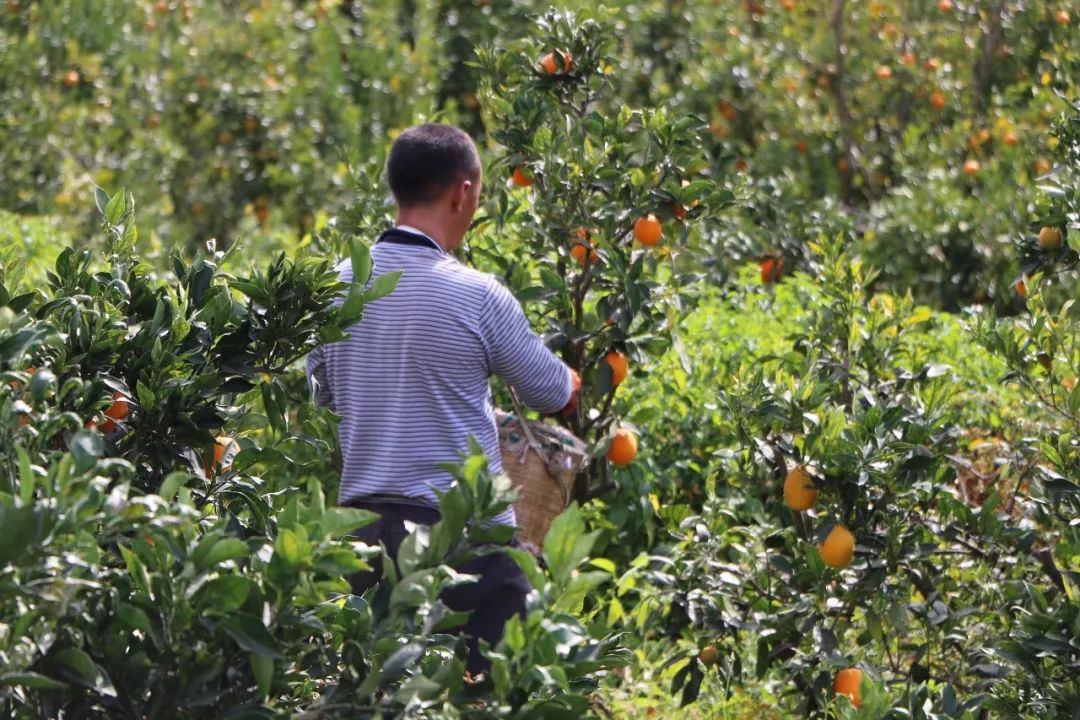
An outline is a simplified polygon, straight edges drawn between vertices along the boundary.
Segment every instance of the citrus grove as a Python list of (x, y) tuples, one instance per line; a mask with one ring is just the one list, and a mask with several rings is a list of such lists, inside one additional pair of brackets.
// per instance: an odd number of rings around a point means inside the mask
[[(8, 0), (0, 8), (0, 599), (0, 715), (17, 718), (354, 718), (1073, 718), (1080, 701), (1080, 332), (1075, 306), (1080, 224), (1080, 32), (1070, 3), (757, 0), (749, 3), (518, 1), (193, 0)], [(534, 588), (525, 617), (510, 621), (484, 681), (465, 676), (465, 647), (438, 593), (458, 580), (449, 566), (474, 542), (507, 539), (508, 530), (487, 523), (514, 499), (507, 478), (491, 475), (477, 447), (463, 448), (439, 524), (405, 542), (397, 571), (360, 598), (345, 580), (379, 553), (349, 536), (374, 517), (335, 503), (340, 462), (335, 415), (311, 403), (301, 361), (316, 344), (336, 342), (395, 286), (393, 274), (371, 283), (368, 244), (393, 218), (382, 175), (387, 147), (403, 128), (431, 118), (461, 125), (477, 138), (484, 163), (484, 195), (460, 259), (503, 279), (547, 343), (581, 378), (581, 403), (557, 422), (586, 442), (591, 456), (537, 555), (513, 550)], [(362, 271), (346, 286), (332, 268), (344, 256)], [(509, 410), (509, 390), (495, 382), (494, 402)]]

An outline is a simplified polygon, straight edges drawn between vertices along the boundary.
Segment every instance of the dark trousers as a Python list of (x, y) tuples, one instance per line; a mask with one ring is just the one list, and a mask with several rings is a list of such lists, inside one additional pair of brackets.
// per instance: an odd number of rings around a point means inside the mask
[[(458, 572), (480, 576), (477, 581), (447, 589), (440, 597), (450, 609), (458, 612), (471, 611), (468, 620), (461, 629), (466, 638), (469, 650), (467, 669), (473, 674), (488, 670), (490, 663), (480, 652), (478, 640), (483, 639), (493, 647), (501, 640), (506, 621), (516, 614), (525, 616), (525, 599), (532, 587), (519, 565), (505, 552), (496, 551), (454, 566)], [(383, 545), (389, 557), (395, 560), (400, 546), (409, 533), (405, 526), (406, 521), (430, 526), (440, 519), (440, 513), (432, 508), (411, 503), (379, 500), (370, 502), (356, 501), (348, 504), (381, 515), (378, 521), (353, 533), (367, 545)], [(350, 578), (353, 593), (359, 595), (377, 584), (382, 579), (382, 559), (371, 560), (372, 570), (353, 574)]]

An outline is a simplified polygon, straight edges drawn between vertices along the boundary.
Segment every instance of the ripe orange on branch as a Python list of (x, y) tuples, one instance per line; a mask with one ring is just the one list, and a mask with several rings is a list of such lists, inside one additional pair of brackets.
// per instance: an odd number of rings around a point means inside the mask
[(783, 257), (776, 255), (771, 255), (765, 257), (759, 261), (761, 283), (766, 285), (774, 283), (779, 279), (783, 272), (785, 263)]
[(581, 267), (585, 267), (587, 255), (590, 264), (596, 264), (599, 260), (599, 256), (597, 252), (591, 245), (587, 248), (585, 244), (581, 243), (575, 243), (571, 249), (570, 254)]
[(238, 444), (234, 438), (226, 435), (222, 435), (215, 438), (215, 443), (213, 451), (213, 464), (204, 462), (204, 469), (207, 477), (213, 477), (218, 471), (227, 472), (231, 467), (233, 457), (238, 453), (240, 449)]
[(803, 465), (799, 465), (787, 473), (783, 488), (783, 494), (786, 505), (795, 512), (803, 512), (814, 505), (819, 491), (814, 487), (813, 480)]
[(81, 77), (78, 71), (74, 69), (71, 69), (66, 72), (63, 78), (63, 83), (67, 88), (71, 89), (79, 85), (81, 81)]
[(104, 412), (106, 419), (102, 425), (102, 431), (106, 434), (110, 433), (116, 426), (116, 421), (121, 421), (127, 418), (129, 414), (129, 407), (128, 403), (121, 393), (115, 392), (113, 396), (113, 402)]
[(616, 387), (621, 384), (628, 374), (628, 358), (626, 354), (620, 351), (612, 350), (605, 355), (605, 362), (611, 367), (612, 373), (612, 386)]
[(892, 69), (887, 65), (881, 65), (877, 67), (875, 72), (878, 79), (882, 81), (888, 80), (892, 75)]
[(970, 157), (963, 165), (963, 171), (965, 175), (972, 176), (978, 175), (981, 170), (981, 165), (978, 160)]
[(607, 457), (609, 461), (615, 465), (622, 466), (627, 465), (635, 459), (638, 451), (638, 439), (631, 431), (624, 428), (620, 428), (615, 433), (608, 451)]
[(1058, 228), (1050, 226), (1045, 226), (1040, 229), (1038, 237), (1038, 245), (1044, 250), (1055, 250), (1061, 247), (1062, 237), (1061, 231)]
[(718, 664), (721, 658), (721, 654), (718, 648), (714, 645), (708, 645), (699, 652), (699, 659), (701, 663), (707, 666), (712, 666)]
[[(544, 73), (549, 75), (556, 74), (558, 66), (555, 53), (549, 52), (542, 57), (538, 63), (540, 68)], [(573, 65), (573, 60), (572, 56), (568, 51), (560, 50), (559, 53), (562, 57), (563, 73), (569, 73)]]
[(662, 226), (661, 221), (653, 214), (651, 213), (638, 219), (634, 226), (634, 234), (637, 241), (646, 246), (653, 246), (657, 244), (662, 237)]
[(844, 525), (836, 524), (822, 543), (818, 547), (819, 553), (823, 562), (830, 567), (839, 569), (847, 566), (853, 559), (855, 540), (854, 536)]
[(532, 177), (525, 171), (524, 166), (520, 165), (514, 168), (512, 175), (512, 181), (515, 186), (520, 187), (529, 187), (533, 185), (534, 181)]
[(861, 702), (860, 695), (860, 688), (862, 677), (861, 671), (857, 668), (852, 667), (839, 671), (836, 676), (834, 682), (834, 692), (838, 695), (846, 695), (851, 701), (854, 706), (858, 708)]

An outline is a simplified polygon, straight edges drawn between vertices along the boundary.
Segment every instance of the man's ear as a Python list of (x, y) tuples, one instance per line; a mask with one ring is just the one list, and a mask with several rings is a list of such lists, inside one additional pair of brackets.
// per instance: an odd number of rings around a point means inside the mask
[(454, 186), (453, 194), (451, 199), (452, 203), (452, 207), (455, 211), (459, 210), (466, 205), (470, 193), (473, 185), (473, 181), (466, 179)]

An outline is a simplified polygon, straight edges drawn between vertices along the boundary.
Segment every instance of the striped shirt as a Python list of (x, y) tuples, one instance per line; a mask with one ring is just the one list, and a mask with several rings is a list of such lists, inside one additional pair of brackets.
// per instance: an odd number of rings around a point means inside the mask
[[(572, 374), (532, 330), (518, 301), (494, 276), (468, 268), (421, 233), (399, 228), (385, 232), (372, 249), (373, 277), (399, 270), (403, 272), (393, 293), (366, 306), (363, 319), (351, 329), (347, 340), (316, 348), (307, 358), (307, 370), (316, 404), (331, 407), (341, 418), (339, 437), (344, 462), (338, 501), (344, 503), (371, 496), (406, 496), (421, 504), (438, 507), (436, 491), (446, 492), (453, 479), (439, 464), (459, 462), (472, 435), (483, 449), (493, 472), (502, 471), (489, 379), (494, 373), (516, 389), (523, 402), (544, 413), (556, 412), (568, 403), (572, 393)], [(337, 266), (341, 281), (352, 282), (352, 265), (347, 259)], [(500, 523), (515, 524), (512, 508), (495, 519)]]

